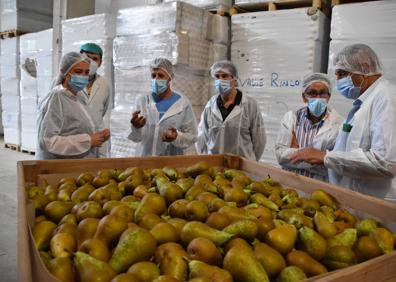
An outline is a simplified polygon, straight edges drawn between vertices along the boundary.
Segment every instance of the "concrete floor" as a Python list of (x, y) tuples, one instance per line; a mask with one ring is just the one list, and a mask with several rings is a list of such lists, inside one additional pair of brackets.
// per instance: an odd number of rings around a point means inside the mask
[(3, 139), (1, 136), (0, 143), (0, 207), (1, 211), (0, 214), (0, 281), (12, 282), (17, 281), (17, 244), (17, 178), (16, 171), (17, 161), (34, 159), (34, 156), (25, 153), (21, 153), (4, 147)]

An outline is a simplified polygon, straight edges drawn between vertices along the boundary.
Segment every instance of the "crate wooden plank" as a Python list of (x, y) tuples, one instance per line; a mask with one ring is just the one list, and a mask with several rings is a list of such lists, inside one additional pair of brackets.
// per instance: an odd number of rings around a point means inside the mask
[(354, 3), (367, 2), (380, 1), (378, 0), (332, 0), (331, 5), (333, 6), (343, 4)]
[[(29, 227), (29, 221), (33, 222), (33, 208), (31, 203), (27, 205), (26, 188), (26, 183), (36, 182), (40, 176), (55, 182), (61, 176), (71, 175), (75, 176), (85, 171), (95, 172), (104, 168), (115, 168), (124, 169), (128, 167), (137, 166), (144, 168), (157, 168), (167, 165), (179, 168), (190, 166), (202, 160), (213, 166), (220, 166), (244, 170), (255, 179), (264, 179), (269, 175), (280, 182), (285, 186), (289, 186), (303, 192), (308, 193), (320, 188), (325, 190), (336, 198), (343, 207), (347, 207), (373, 215), (387, 222), (396, 223), (396, 205), (382, 200), (367, 196), (299, 175), (281, 170), (277, 168), (231, 155), (213, 155), (210, 156), (149, 157), (145, 158), (103, 159), (80, 160), (18, 161), (18, 281), (35, 281), (52, 282), (56, 281), (45, 268), (33, 243)], [(396, 275), (396, 251), (388, 254), (351, 267), (311, 278), (305, 281), (349, 281), (392, 281)]]

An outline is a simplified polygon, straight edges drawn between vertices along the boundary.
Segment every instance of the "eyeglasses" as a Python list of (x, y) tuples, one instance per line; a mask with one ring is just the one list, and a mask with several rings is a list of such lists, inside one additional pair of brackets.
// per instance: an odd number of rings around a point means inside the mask
[(316, 98), (314, 97), (326, 98), (330, 96), (330, 94), (327, 90), (323, 91), (320, 91), (310, 90), (306, 92), (303, 94), (309, 98)]

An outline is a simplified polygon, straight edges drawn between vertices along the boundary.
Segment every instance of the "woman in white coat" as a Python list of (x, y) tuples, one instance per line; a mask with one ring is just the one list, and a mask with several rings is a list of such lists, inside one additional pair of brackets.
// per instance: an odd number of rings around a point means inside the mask
[(291, 159), (294, 154), (300, 150), (306, 148), (313, 148), (324, 151), (333, 149), (338, 132), (342, 122), (342, 117), (334, 110), (327, 106), (331, 95), (331, 83), (326, 74), (318, 73), (314, 73), (304, 77), (303, 81), (302, 96), (305, 106), (296, 111), (291, 111), (286, 113), (282, 120), (280, 129), (275, 146), (275, 151), (278, 162), (283, 169), (295, 172), (305, 176), (328, 182), (328, 174), (327, 169), (322, 164), (314, 165), (305, 162), (291, 163)]
[(100, 130), (102, 125), (96, 122), (90, 110), (85, 103), (86, 99), (82, 96), (81, 91), (87, 85), (88, 81), (89, 66), (90, 62), (86, 56), (75, 52), (71, 52), (66, 54), (62, 57), (59, 74), (56, 80), (55, 86), (41, 103), (39, 108), (38, 123), (38, 138), (36, 154), (36, 159), (54, 159), (75, 158), (98, 157), (98, 148), (109, 138), (110, 134), (108, 129)]
[(171, 86), (171, 81), (173, 77), (173, 69), (170, 61), (163, 58), (157, 58), (150, 64), (151, 74), (151, 93), (138, 99), (136, 106), (136, 111), (133, 113), (131, 121), (131, 132), (128, 138), (134, 142), (139, 143), (137, 155), (142, 156), (162, 156), (183, 155), (189, 147), (195, 143), (197, 134), (197, 128), (194, 114), (190, 103), (188, 99), (179, 93), (172, 91)]
[(314, 150), (307, 150), (294, 155), (293, 162), (306, 161), (312, 163), (323, 163), (329, 170), (329, 179), (331, 183), (380, 198), (396, 201), (396, 192), (392, 185), (396, 171), (396, 87), (382, 77), (382, 69), (378, 58), (374, 51), (368, 46), (363, 44), (355, 44), (346, 47), (337, 54), (334, 61), (337, 87), (341, 95), (354, 101), (354, 105), (338, 135), (334, 150), (325, 152)]

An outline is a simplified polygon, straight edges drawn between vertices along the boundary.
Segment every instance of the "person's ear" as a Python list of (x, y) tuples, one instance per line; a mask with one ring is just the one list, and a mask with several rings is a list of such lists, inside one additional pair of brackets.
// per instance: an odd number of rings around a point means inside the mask
[(302, 94), (302, 96), (304, 103), (308, 103), (308, 99), (306, 98), (304, 94)]

